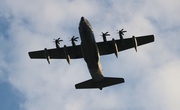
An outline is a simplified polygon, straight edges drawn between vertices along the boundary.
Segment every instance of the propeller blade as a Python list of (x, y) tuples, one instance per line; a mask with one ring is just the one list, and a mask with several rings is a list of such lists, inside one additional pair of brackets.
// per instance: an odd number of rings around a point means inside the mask
[(73, 36), (70, 40), (73, 46), (77, 45), (74, 43), (78, 41), (77, 39), (80, 37), (77, 37)]
[(63, 39), (62, 41), (59, 37), (58, 39), (53, 39), (55, 43), (59, 44), (59, 43), (63, 41)]

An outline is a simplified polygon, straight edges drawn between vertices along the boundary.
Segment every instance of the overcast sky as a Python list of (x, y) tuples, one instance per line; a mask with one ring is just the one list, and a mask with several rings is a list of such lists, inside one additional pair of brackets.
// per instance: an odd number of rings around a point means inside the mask
[[(180, 0), (130, 0), (126, 1), (122, 0), (55, 0), (0, 0), (0, 87), (0, 110), (180, 110), (180, 104), (180, 36)], [(45, 48), (54, 48), (53, 39), (60, 37), (63, 41), (61, 45), (65, 45), (70, 46), (69, 38), (73, 36), (79, 36), (78, 28), (81, 15), (89, 20), (94, 30), (95, 38), (97, 42), (104, 41), (101, 37), (101, 32), (109, 31), (111, 36), (106, 39), (110, 40), (113, 38), (118, 39), (117, 30), (124, 28), (127, 32), (124, 37), (127, 38), (134, 36), (139, 36), (153, 34), (155, 37), (155, 42), (139, 47), (137, 54), (133, 48), (119, 53), (119, 58), (117, 59), (114, 54), (100, 57), (105, 77), (124, 77), (125, 83), (105, 88), (101, 92), (99, 89), (83, 90), (76, 90), (74, 85), (80, 82), (90, 79), (90, 75), (84, 59), (72, 60), (69, 66), (66, 60), (51, 60), (50, 66), (46, 60), (38, 60), (30, 59), (28, 55), (28, 51), (40, 50)], [(79, 38), (78, 44), (81, 43)]]

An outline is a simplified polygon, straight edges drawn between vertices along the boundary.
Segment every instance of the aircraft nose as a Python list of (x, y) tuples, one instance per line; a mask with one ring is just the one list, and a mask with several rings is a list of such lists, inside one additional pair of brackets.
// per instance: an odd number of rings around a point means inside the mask
[(84, 17), (82, 15), (81, 20), (84, 20)]
[(79, 24), (79, 27), (85, 27), (83, 26), (87, 27), (92, 28), (91, 25), (87, 19), (82, 16)]
[(85, 18), (83, 17), (81, 17), (81, 22), (84, 22), (85, 20)]

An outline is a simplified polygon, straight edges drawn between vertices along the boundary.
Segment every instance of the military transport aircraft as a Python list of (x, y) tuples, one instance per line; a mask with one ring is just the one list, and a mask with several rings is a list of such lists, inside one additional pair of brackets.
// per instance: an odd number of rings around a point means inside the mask
[(118, 32), (120, 39), (116, 40), (114, 38), (110, 41), (107, 41), (106, 36), (110, 36), (109, 32), (103, 33), (102, 32), (103, 42), (96, 42), (94, 37), (94, 33), (93, 32), (92, 27), (88, 20), (83, 17), (82, 16), (79, 25), (79, 32), (81, 40), (81, 45), (76, 45), (75, 42), (79, 38), (74, 36), (71, 38), (72, 44), (72, 46), (68, 46), (64, 45), (64, 47), (60, 47), (59, 45), (62, 40), (60, 38), (56, 39), (53, 40), (55, 40), (56, 48), (51, 49), (47, 49), (36, 51), (29, 52), (29, 54), (30, 58), (37, 59), (47, 59), (47, 60), (50, 65), (50, 58), (53, 59), (66, 59), (69, 64), (70, 64), (70, 59), (74, 59), (83, 58), (87, 64), (87, 66), (92, 77), (92, 79), (76, 84), (75, 87), (77, 89), (81, 89), (98, 88), (101, 90), (105, 87), (121, 83), (124, 83), (124, 79), (120, 78), (104, 77), (102, 67), (100, 61), (100, 57), (101, 55), (105, 55), (115, 53), (116, 57), (118, 57), (118, 52), (121, 51), (128, 49), (133, 48), (137, 51), (137, 47), (144, 44), (149, 43), (154, 41), (154, 35), (150, 35), (135, 37), (134, 35), (132, 38), (128, 38), (124, 39), (123, 36), (125, 31), (123, 29), (118, 31)]

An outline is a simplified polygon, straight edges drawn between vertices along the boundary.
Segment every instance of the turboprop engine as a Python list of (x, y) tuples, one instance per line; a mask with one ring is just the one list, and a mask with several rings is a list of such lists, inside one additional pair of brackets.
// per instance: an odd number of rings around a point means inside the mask
[(57, 49), (61, 47), (59, 46), (60, 44), (60, 42), (64, 41), (59, 38), (58, 39), (54, 39), (54, 43), (55, 43)]
[(76, 37), (74, 36), (70, 39), (72, 46), (76, 46), (75, 42), (79, 41), (77, 39), (80, 37)]
[(123, 30), (125, 29), (120, 29), (122, 30), (117, 30), (121, 41), (124, 47), (125, 45), (123, 36), (125, 32), (128, 32)]
[(108, 31), (104, 33), (102, 31), (102, 35), (101, 36), (103, 37), (103, 41), (106, 42), (107, 42), (107, 41), (106, 37), (111, 35), (109, 33)]

